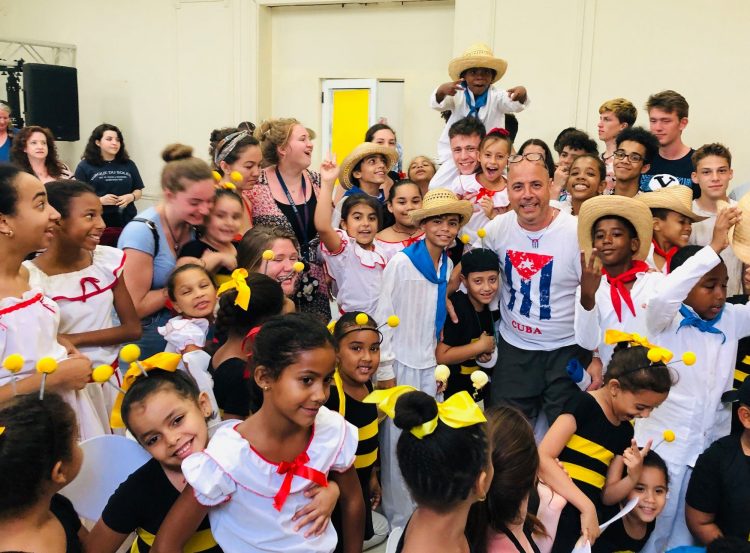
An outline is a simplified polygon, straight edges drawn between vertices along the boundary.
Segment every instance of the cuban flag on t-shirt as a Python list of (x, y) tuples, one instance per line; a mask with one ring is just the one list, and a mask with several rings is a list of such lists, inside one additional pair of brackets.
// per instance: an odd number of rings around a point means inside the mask
[(533, 286), (538, 286), (539, 320), (549, 320), (552, 316), (550, 301), (550, 292), (553, 264), (553, 256), (512, 250), (508, 249), (506, 253), (504, 267), (506, 279), (509, 285), (509, 296), (507, 304), (507, 308), (512, 312), (517, 303), (520, 303), (519, 314), (525, 317), (531, 317)]

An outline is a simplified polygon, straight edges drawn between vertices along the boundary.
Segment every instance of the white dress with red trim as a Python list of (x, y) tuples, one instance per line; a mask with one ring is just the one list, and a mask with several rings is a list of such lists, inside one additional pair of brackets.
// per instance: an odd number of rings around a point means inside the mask
[(424, 240), (424, 231), (405, 240), (395, 242), (391, 242), (376, 238), (375, 243), (376, 247), (379, 248), (386, 260), (386, 261), (390, 261), (393, 256), (407, 247), (421, 240)]
[[(0, 299), (0, 359), (4, 359), (9, 355), (16, 353), (24, 357), (24, 366), (15, 376), (19, 381), (36, 373), (36, 362), (43, 357), (51, 357), (60, 362), (67, 358), (67, 351), (56, 339), (60, 322), (60, 309), (57, 303), (46, 297), (39, 288), (33, 288), (23, 294), (21, 298), (9, 297)], [(100, 412), (86, 391), (67, 391), (60, 394), (72, 406), (77, 416), (79, 428), (79, 438), (83, 440), (109, 432), (108, 412)], [(7, 385), (12, 381), (13, 374), (0, 366), (0, 385)], [(106, 424), (102, 423), (102, 415)]]
[(382, 276), (387, 260), (377, 243), (373, 243), (373, 250), (367, 250), (362, 247), (342, 230), (336, 230), (341, 240), (341, 245), (338, 251), (330, 253), (321, 242), (320, 251), (326, 265), (328, 273), (336, 281), (338, 292), (336, 299), (341, 312), (361, 311), (371, 315), (375, 315), (379, 296)]
[(338, 540), (332, 524), (321, 535), (304, 538), (305, 528), (296, 533), (292, 518), (297, 511), (309, 503), (310, 499), (304, 496), (304, 492), (312, 486), (326, 484), (329, 471), (345, 472), (354, 462), (358, 441), (358, 430), (337, 413), (322, 406), (316, 417), (310, 442), (306, 450), (291, 463), (276, 464), (263, 458), (236, 430), (236, 426), (221, 426), (212, 437), (205, 451), (191, 455), (182, 462), (182, 469), (187, 481), (193, 488), (197, 502), (210, 507), (209, 517), (213, 535), (225, 553), (263, 553), (271, 551), (283, 551), (287, 553), (332, 552)]
[(478, 238), (476, 233), (478, 229), (486, 227), (490, 220), (485, 213), (481, 205), (481, 199), (486, 196), (492, 199), (496, 214), (502, 214), (509, 210), (509, 200), (507, 188), (497, 191), (487, 189), (478, 181), (476, 175), (459, 175), (450, 188), (456, 195), (463, 199), (471, 201), (473, 205), (473, 213), (471, 218), (462, 228), (460, 232), (468, 234), (470, 238), (469, 244), (473, 244)]

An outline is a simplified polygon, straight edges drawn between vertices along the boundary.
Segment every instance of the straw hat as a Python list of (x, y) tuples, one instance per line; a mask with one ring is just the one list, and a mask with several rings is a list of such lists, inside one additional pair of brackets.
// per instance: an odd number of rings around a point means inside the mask
[(423, 198), (422, 204), (422, 208), (411, 211), (410, 216), (413, 222), (418, 225), (426, 218), (450, 214), (457, 214), (460, 218), (460, 225), (467, 224), (473, 213), (473, 206), (471, 202), (466, 200), (459, 200), (457, 196), (450, 190), (442, 188), (437, 188), (427, 192)]
[(456, 81), (460, 79), (461, 73), (471, 68), (487, 68), (495, 71), (495, 76), (491, 83), (497, 82), (503, 76), (507, 69), (507, 61), (495, 57), (489, 46), (483, 43), (476, 43), (471, 46), (460, 56), (450, 61), (448, 68), (449, 74), (452, 80)]
[(694, 222), (698, 222), (706, 219), (707, 217), (700, 216), (692, 211), (692, 201), (693, 195), (691, 187), (679, 184), (671, 186), (658, 190), (638, 195), (637, 200), (644, 202), (650, 209), (659, 208), (671, 210), (681, 214), (689, 218)]
[(395, 149), (369, 142), (364, 142), (355, 147), (352, 151), (343, 161), (340, 167), (339, 174), (339, 182), (345, 190), (351, 189), (354, 184), (352, 181), (352, 172), (359, 162), (370, 156), (377, 155), (383, 155), (386, 159), (386, 171), (398, 161), (398, 153)]
[[(736, 256), (745, 264), (750, 264), (750, 193), (744, 195), (739, 201), (736, 206), (742, 213), (742, 220), (737, 224), (730, 228), (728, 234), (728, 238), (730, 245)], [(717, 209), (719, 212), (730, 205), (724, 202), (718, 202)]]
[(578, 238), (580, 246), (585, 252), (587, 260), (593, 247), (591, 231), (596, 221), (604, 216), (619, 216), (629, 221), (634, 226), (640, 242), (639, 250), (632, 257), (638, 261), (647, 258), (652, 240), (653, 218), (649, 209), (644, 203), (634, 198), (617, 195), (603, 195), (588, 199), (581, 206), (578, 217)]

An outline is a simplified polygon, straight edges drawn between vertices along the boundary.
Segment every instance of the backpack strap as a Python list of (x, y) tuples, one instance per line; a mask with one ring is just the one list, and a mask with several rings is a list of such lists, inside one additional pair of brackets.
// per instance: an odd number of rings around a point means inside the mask
[(130, 221), (140, 222), (146, 224), (151, 231), (153, 236), (154, 242), (154, 252), (153, 256), (155, 259), (159, 252), (159, 236), (157, 228), (155, 222), (151, 220), (143, 218), (137, 217)]

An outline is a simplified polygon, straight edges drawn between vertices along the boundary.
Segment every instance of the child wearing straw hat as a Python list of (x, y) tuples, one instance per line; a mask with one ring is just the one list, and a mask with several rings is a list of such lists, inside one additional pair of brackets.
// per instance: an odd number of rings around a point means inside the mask
[(692, 223), (704, 220), (706, 217), (698, 216), (692, 209), (692, 192), (690, 188), (680, 185), (675, 185), (651, 193), (639, 195), (638, 200), (644, 202), (651, 210), (653, 217), (653, 234), (652, 245), (646, 260), (647, 264), (652, 268), (669, 275), (671, 269), (671, 260), (679, 249), (687, 245), (692, 231)]
[(337, 229), (341, 221), (341, 208), (346, 198), (356, 194), (365, 194), (376, 198), (381, 204), (387, 219), (383, 221), (382, 229), (393, 224), (393, 217), (385, 208), (385, 204), (388, 193), (384, 186), (388, 179), (388, 170), (398, 159), (398, 154), (395, 149), (375, 143), (366, 142), (360, 144), (354, 148), (341, 164), (338, 176), (343, 192), (343, 198), (336, 193), (336, 206), (331, 221), (333, 227)]
[[(582, 275), (575, 307), (575, 331), (577, 343), (586, 350), (598, 350), (602, 363), (606, 368), (612, 356), (615, 346), (602, 342), (606, 329), (614, 329), (646, 335), (645, 314), (647, 305), (655, 286), (665, 276), (661, 273), (650, 271), (644, 260), (651, 244), (652, 226), (652, 217), (648, 208), (636, 199), (624, 196), (599, 196), (585, 201), (578, 217), (578, 240), (582, 250), (581, 256)], [(594, 383), (601, 382), (601, 375), (591, 375)]]
[[(445, 250), (453, 244), (460, 229), (472, 216), (473, 206), (469, 201), (459, 200), (455, 194), (445, 189), (436, 189), (428, 192), (423, 199), (422, 208), (411, 211), (411, 219), (425, 232), (425, 238), (395, 254), (383, 272), (376, 320), (385, 320), (395, 313), (401, 321), (397, 328), (384, 327), (381, 349), (381, 361), (377, 376), (381, 388), (395, 384), (408, 385), (434, 396), (438, 393), (434, 372), (436, 364), (435, 351), (446, 317), (446, 299), (448, 282), (453, 266)], [(392, 527), (404, 527), (414, 507), (405, 486), (396, 462), (395, 447), (399, 434), (391, 420), (384, 425), (381, 441), (383, 465), (382, 469), (383, 507)]]
[(726, 208), (718, 214), (710, 246), (685, 246), (672, 258), (672, 272), (657, 285), (646, 312), (648, 339), (671, 351), (692, 351), (695, 355), (695, 364), (689, 366), (681, 364), (673, 365), (679, 377), (666, 401), (647, 419), (636, 421), (635, 436), (639, 444), (661, 437), (665, 429), (673, 430), (678, 439), (671, 442), (662, 441), (654, 448), (667, 463), (671, 482), (669, 499), (644, 552), (660, 552), (693, 541), (685, 522), (685, 493), (696, 459), (713, 441), (730, 433), (731, 409), (720, 400), (724, 392), (731, 390), (738, 339), (750, 335), (750, 306), (726, 304), (727, 271), (719, 254), (728, 244), (728, 230), (733, 225), (743, 226), (738, 208)]
[(445, 186), (453, 181), (457, 173), (452, 163), (448, 132), (452, 124), (466, 116), (474, 116), (481, 120), (487, 130), (497, 127), (505, 128), (505, 114), (520, 112), (529, 105), (526, 89), (521, 85), (504, 91), (491, 85), (499, 81), (507, 70), (507, 61), (496, 57), (486, 44), (476, 43), (464, 51), (462, 55), (449, 62), (448, 71), (452, 81), (439, 85), (432, 94), (430, 100), (431, 107), (439, 112), (450, 111), (451, 115), (447, 122), (438, 142), (438, 156), (441, 167), (433, 178), (433, 188)]

